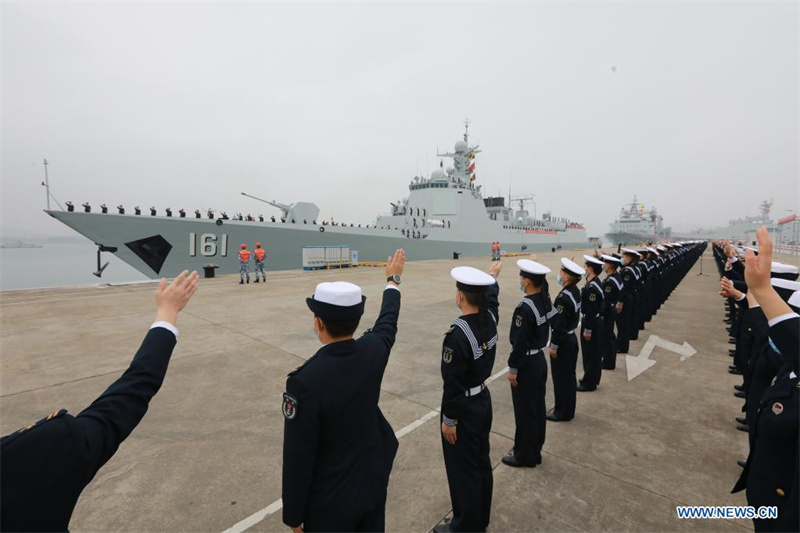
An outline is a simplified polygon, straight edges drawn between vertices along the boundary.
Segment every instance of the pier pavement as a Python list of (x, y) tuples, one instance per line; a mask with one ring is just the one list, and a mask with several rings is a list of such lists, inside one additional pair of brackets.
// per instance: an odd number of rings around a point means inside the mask
[[(631, 348), (630, 356), (638, 355), (651, 335), (679, 344), (688, 343), (697, 353), (686, 360), (658, 345), (650, 356), (657, 364), (629, 382), (625, 356), (620, 355), (616, 371), (604, 372), (598, 391), (578, 394), (577, 415), (571, 423), (548, 423), (542, 465), (533, 469), (509, 469), (499, 459), (512, 448), (514, 425), (510, 389), (505, 376), (510, 315), (520, 296), (515, 258), (508, 258), (500, 278), (500, 339), (491, 390), (494, 408), (491, 457), (494, 468), (494, 501), (490, 531), (597, 531), (748, 530), (753, 526), (746, 520), (678, 520), (677, 505), (745, 505), (744, 494), (729, 494), (741, 470), (735, 461), (747, 457), (747, 438), (733, 423), (742, 403), (731, 394), (739, 378), (728, 373), (729, 355), (717, 274), (709, 251), (692, 269)], [(286, 375), (319, 349), (305, 300), (320, 281), (342, 280), (360, 284), (368, 298), (360, 332), (375, 321), (385, 280), (382, 268), (361, 268), (319, 272), (290, 271), (270, 273), (267, 284), (238, 285), (238, 275), (205, 280), (179, 320), (180, 338), (163, 385), (143, 421), (83, 493), (71, 521), (71, 531), (286, 531), (281, 522), (282, 394)], [(62, 407), (76, 415), (124, 371), (154, 317), (153, 284), (13, 291), (0, 294), (0, 433), (7, 434)], [(399, 330), (382, 386), (381, 408), (399, 436), (399, 449), (390, 481), (386, 530), (426, 532), (451, 512), (443, 460), (437, 409), (441, 399), (440, 359), (442, 336), (458, 313), (450, 268), (462, 264), (488, 269), (488, 259), (472, 258), (458, 260), (408, 261), (403, 279)], [(557, 271), (561, 254), (582, 261), (579, 251), (538, 254), (538, 260)], [(552, 406), (552, 380), (548, 378), (547, 407)], [(551, 295), (557, 293), (552, 274)]]

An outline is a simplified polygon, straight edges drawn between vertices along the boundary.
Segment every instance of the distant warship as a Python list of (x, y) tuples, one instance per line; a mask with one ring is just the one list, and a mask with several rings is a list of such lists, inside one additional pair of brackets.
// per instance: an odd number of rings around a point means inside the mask
[(644, 204), (639, 203), (635, 195), (633, 201), (622, 208), (619, 216), (610, 226), (610, 231), (605, 235), (607, 240), (615, 244), (630, 244), (637, 243), (658, 242), (669, 238), (671, 233), (670, 228), (663, 228), (663, 218), (654, 207), (646, 211)]

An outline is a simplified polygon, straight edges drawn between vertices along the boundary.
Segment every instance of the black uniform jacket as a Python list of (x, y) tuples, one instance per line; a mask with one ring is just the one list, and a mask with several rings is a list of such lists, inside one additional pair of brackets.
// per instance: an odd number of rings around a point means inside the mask
[(478, 314), (464, 315), (455, 320), (443, 340), (441, 371), (443, 383), (442, 414), (450, 420), (458, 420), (462, 415), (465, 403), (470, 399), (465, 395), (466, 391), (483, 383), (490, 377), (495, 360), (497, 339), (497, 325), (499, 305), (498, 298), (499, 286), (496, 284), (487, 288), (486, 296), (490, 318), (485, 332), (481, 332)]
[(566, 332), (574, 332), (578, 324), (580, 316), (581, 300), (581, 293), (576, 284), (572, 284), (560, 291), (553, 303), (555, 312), (550, 321), (551, 334), (550, 347), (557, 351), (562, 342), (571, 334)]
[(606, 311), (613, 310), (613, 308), (616, 304), (618, 300), (620, 292), (623, 288), (622, 278), (619, 272), (614, 272), (614, 273), (606, 277), (602, 284), (603, 292), (604, 292), (605, 306)]
[(591, 333), (595, 328), (602, 317), (600, 315), (603, 310), (604, 293), (599, 281), (596, 278), (591, 281), (586, 283), (581, 291), (582, 303), (582, 327), (587, 333)]
[(800, 478), (798, 474), (798, 433), (800, 429), (800, 389), (797, 377), (789, 378), (787, 368), (783, 373), (765, 393), (761, 400), (755, 425), (754, 445), (742, 474), (733, 491), (737, 492), (746, 487), (748, 504), (756, 507), (765, 506), (776, 506), (778, 510), (778, 520), (763, 520), (768, 531), (798, 531), (800, 519), (798, 517), (798, 501), (800, 501)]
[(324, 514), (327, 523), (351, 523), (385, 501), (389, 475), (398, 445), (393, 431), (378, 406), (382, 379), (395, 338), (401, 298), (398, 290), (388, 288), (384, 291), (381, 311), (372, 329), (360, 338), (328, 344), (288, 376), (282, 409), (285, 418), (283, 460), (283, 523), (296, 528), (310, 516)]
[(55, 412), (46, 418), (3, 438), (0, 442), (0, 498), (0, 530), (5, 531), (66, 531), (75, 505), (82, 491), (100, 469), (114, 454), (122, 442), (134, 429), (146, 413), (150, 399), (157, 393), (163, 381), (176, 340), (175, 335), (165, 328), (157, 327), (149, 331), (129, 367), (121, 377), (87, 408), (74, 417), (63, 410)]
[(621, 269), (620, 275), (622, 279), (623, 286), (618, 295), (618, 302), (624, 304), (630, 303), (637, 279), (632, 266), (626, 266)]
[(510, 331), (510, 341), (512, 345), (512, 351), (508, 360), (509, 369), (523, 369), (526, 363), (525, 357), (528, 351), (543, 348), (548, 343), (549, 321), (558, 311), (554, 306), (547, 314), (545, 301), (541, 293), (537, 293), (524, 296), (515, 309), (512, 319)]
[(769, 337), (778, 349), (791, 368), (796, 374), (800, 375), (800, 316), (795, 316), (780, 321), (769, 327)]

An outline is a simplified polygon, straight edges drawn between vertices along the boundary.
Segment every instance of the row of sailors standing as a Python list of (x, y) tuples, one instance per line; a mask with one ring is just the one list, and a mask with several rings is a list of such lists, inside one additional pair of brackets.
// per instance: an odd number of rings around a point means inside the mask
[[(620, 278), (639, 270), (631, 263), (619, 274), (620, 258), (608, 255), (597, 257), (584, 255), (584, 268), (564, 257), (556, 280), (564, 287), (552, 302), (547, 279), (550, 269), (534, 260), (519, 259), (519, 288), (525, 294), (513, 312), (509, 335), (512, 348), (508, 364), (515, 423), (514, 446), (502, 459), (503, 464), (513, 467), (535, 467), (541, 463), (547, 421), (569, 421), (575, 416), (576, 392), (596, 390), (604, 363), (612, 364), (616, 356), (613, 329), (618, 294), (623, 294), (623, 305), (633, 306), (628, 296), (640, 290), (632, 280), (627, 293)], [(443, 388), (441, 415), (442, 446), (453, 509), (452, 522), (436, 526), (433, 531), (485, 531), (490, 521), (493, 481), (489, 450), (489, 435), (492, 424), (491, 395), (485, 385), (495, 362), (499, 313), (497, 276), (503, 265), (499, 261), (492, 264), (489, 274), (470, 267), (457, 267), (450, 273), (456, 281), (456, 303), (463, 314), (454, 321), (443, 342), (441, 369)], [(658, 267), (641, 267), (650, 272), (657, 268), (663, 277), (653, 274), (653, 287), (657, 278), (659, 292), (646, 300), (656, 306), (661, 304), (660, 295), (670, 293), (703, 251), (705, 244), (667, 244)], [(550, 356), (556, 406), (547, 413), (546, 405), (547, 363), (545, 354)], [(579, 323), (584, 374), (579, 383), (576, 379)], [(578, 283), (584, 275), (587, 283), (579, 290)], [(606, 319), (611, 327), (611, 335), (607, 334)]]
[(800, 391), (798, 381), (800, 353), (798, 334), (800, 327), (800, 285), (797, 281), (799, 274), (797, 266), (772, 261), (772, 243), (764, 227), (757, 233), (759, 248), (735, 247), (726, 241), (715, 241), (713, 248), (714, 258), (721, 277), (721, 294), (726, 300), (727, 314), (725, 321), (729, 326), (729, 342), (735, 346), (729, 353), (734, 359), (734, 364), (729, 366), (729, 372), (743, 377), (742, 385), (735, 385), (735, 396), (745, 399), (741, 417), (736, 417), (737, 429), (748, 433), (749, 459), (738, 463), (744, 469), (733, 490), (737, 492), (746, 489), (747, 504), (755, 507), (774, 506), (778, 512), (778, 519), (754, 519), (755, 531), (800, 531), (800, 474), (798, 470), (798, 433), (800, 429)]

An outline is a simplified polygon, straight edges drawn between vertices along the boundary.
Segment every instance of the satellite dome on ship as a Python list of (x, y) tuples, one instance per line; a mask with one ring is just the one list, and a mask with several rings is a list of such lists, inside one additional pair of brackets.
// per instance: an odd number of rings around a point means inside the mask
[(447, 179), (446, 175), (444, 171), (440, 169), (437, 169), (431, 173), (431, 178), (429, 178), (433, 181), (446, 181)]
[(463, 140), (460, 140), (455, 143), (455, 147), (454, 148), (456, 153), (463, 152), (467, 152), (469, 148), (468, 144)]

